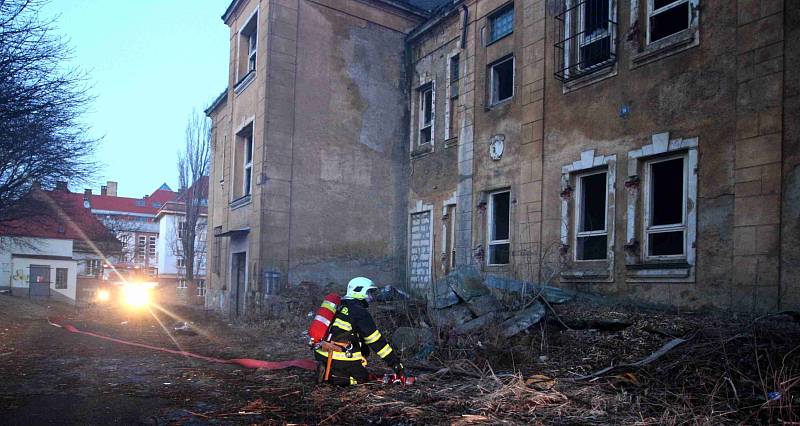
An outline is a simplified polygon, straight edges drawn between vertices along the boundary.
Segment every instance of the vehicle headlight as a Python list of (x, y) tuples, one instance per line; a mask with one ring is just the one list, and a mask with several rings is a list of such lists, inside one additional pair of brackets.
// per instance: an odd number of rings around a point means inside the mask
[(96, 299), (100, 302), (105, 302), (109, 301), (111, 296), (109, 291), (105, 289), (98, 290)]
[(124, 291), (124, 299), (127, 304), (132, 307), (143, 307), (149, 303), (149, 292), (147, 288), (139, 286), (125, 286)]

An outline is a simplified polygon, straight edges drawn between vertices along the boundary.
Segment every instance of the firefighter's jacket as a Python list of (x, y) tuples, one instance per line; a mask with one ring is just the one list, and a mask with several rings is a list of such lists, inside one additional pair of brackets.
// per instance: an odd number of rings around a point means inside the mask
[[(341, 304), (333, 320), (329, 330), (332, 342), (343, 343), (351, 343), (352, 347), (349, 352), (334, 352), (333, 359), (343, 361), (360, 361), (368, 355), (371, 349), (392, 368), (400, 364), (400, 360), (389, 344), (387, 340), (379, 331), (371, 315), (366, 308), (366, 301), (345, 299)], [(327, 357), (327, 351), (318, 348), (317, 353)]]

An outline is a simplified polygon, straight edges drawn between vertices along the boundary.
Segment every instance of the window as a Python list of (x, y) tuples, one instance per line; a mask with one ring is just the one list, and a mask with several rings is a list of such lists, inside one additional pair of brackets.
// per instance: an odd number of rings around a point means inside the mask
[(177, 287), (179, 289), (186, 289), (187, 287), (187, 280), (185, 279), (179, 279)]
[(616, 0), (566, 0), (564, 11), (557, 16), (555, 20), (557, 31), (558, 42), (555, 46), (557, 51), (556, 56), (556, 77), (563, 81), (577, 78), (602, 69), (607, 69), (614, 64), (616, 57)]
[(513, 32), (514, 26), (514, 9), (513, 4), (495, 13), (489, 17), (489, 43), (494, 42)]
[(201, 279), (197, 281), (197, 296), (200, 297), (204, 297), (206, 293), (206, 289), (205, 280)]
[(156, 249), (157, 237), (155, 236), (150, 236), (148, 240), (148, 256), (153, 257), (157, 256), (156, 255)]
[(136, 200), (135, 205), (141, 207), (147, 206), (145, 200)]
[(460, 70), (459, 54), (454, 54), (449, 61), (449, 89), (448, 112), (447, 139), (457, 137), (460, 120), (460, 114), (458, 109)]
[(648, 44), (689, 29), (691, 22), (692, 2), (689, 0), (647, 0), (648, 26)]
[(490, 65), (490, 105), (494, 105), (512, 98), (514, 93), (514, 57), (512, 56)]
[(102, 272), (100, 261), (99, 259), (87, 259), (85, 265), (85, 275), (92, 276), (99, 276)]
[(186, 226), (186, 222), (184, 221), (179, 221), (178, 224), (178, 238), (181, 239), (185, 238), (187, 229)]
[(489, 219), (488, 228), (489, 232), (488, 245), (488, 263), (491, 265), (501, 265), (510, 263), (510, 191), (501, 191), (490, 194), (489, 199), (488, 217)]
[(212, 272), (219, 273), (220, 269), (221, 257), (220, 248), (219, 237), (216, 237), (217, 233), (221, 233), (221, 227), (215, 227), (214, 231), (215, 235), (212, 245), (213, 255)]
[(176, 259), (176, 266), (179, 268), (181, 268), (185, 267), (185, 258), (182, 256), (177, 256)]
[(681, 258), (686, 256), (686, 212), (687, 178), (686, 155), (651, 160), (645, 163), (645, 189), (645, 235), (646, 254), (648, 258)]
[(137, 256), (138, 261), (143, 262), (144, 262), (146, 255), (146, 240), (147, 242), (146, 236), (139, 236), (136, 250)]
[(55, 289), (68, 289), (68, 280), (67, 282), (68, 274), (68, 268), (56, 268), (56, 276)]
[(250, 195), (252, 191), (252, 178), (254, 146), (253, 143), (253, 124), (251, 123), (237, 134), (236, 139), (235, 154), (237, 161), (234, 172), (234, 178), (236, 183), (234, 186), (234, 199), (238, 199)]
[(153, 208), (159, 208), (163, 205), (162, 204), (158, 202), (154, 202), (151, 204)]
[(607, 217), (607, 171), (595, 172), (597, 171), (577, 176), (576, 180), (577, 184), (575, 214), (576, 225), (575, 244), (575, 260), (605, 260), (607, 256), (608, 240)]
[(445, 210), (443, 232), (442, 241), (443, 239), (442, 260), (445, 272), (448, 273), (455, 268), (456, 254), (455, 241), (456, 205), (446, 205)]
[(433, 137), (433, 82), (419, 89), (419, 144), (423, 144), (431, 142)]
[(257, 60), (258, 32), (257, 27), (258, 15), (256, 11), (240, 31), (239, 46), (239, 68), (238, 75), (240, 81), (251, 73), (255, 71)]

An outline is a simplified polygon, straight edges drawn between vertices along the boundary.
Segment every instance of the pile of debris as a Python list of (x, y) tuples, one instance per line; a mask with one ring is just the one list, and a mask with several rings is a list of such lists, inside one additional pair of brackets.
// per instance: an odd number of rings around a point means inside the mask
[[(470, 266), (457, 269), (434, 284), (431, 299), (429, 303), (431, 317), (437, 326), (450, 329), (453, 336), (467, 335), (486, 329), (488, 325), (499, 324), (498, 331), (502, 337), (508, 338), (518, 335), (541, 321), (547, 312), (546, 305), (562, 304), (573, 299), (574, 295), (561, 289), (547, 286), (538, 286), (527, 282), (491, 275), (482, 276), (476, 268)], [(513, 294), (517, 295), (516, 299), (529, 301), (515, 312), (510, 310), (499, 300)]]

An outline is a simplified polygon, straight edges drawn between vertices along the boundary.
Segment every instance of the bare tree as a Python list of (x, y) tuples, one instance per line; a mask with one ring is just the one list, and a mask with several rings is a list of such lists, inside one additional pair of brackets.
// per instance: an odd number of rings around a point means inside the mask
[(88, 93), (85, 75), (76, 69), (65, 69), (64, 64), (71, 53), (69, 48), (53, 30), (53, 21), (42, 20), (39, 15), (44, 0), (0, 0), (0, 222), (34, 214), (40, 209), (20, 201), (37, 182), (44, 187), (53, 187), (57, 181), (87, 182), (97, 168), (92, 158), (98, 141), (87, 137), (87, 128), (78, 121), (92, 99)]
[(207, 221), (201, 218), (207, 209), (208, 180), (206, 176), (209, 170), (211, 129), (209, 119), (194, 110), (186, 126), (184, 147), (179, 151), (177, 164), (178, 168), (179, 187), (178, 201), (183, 203), (183, 230), (179, 225), (175, 231), (180, 234), (176, 240), (179, 244), (180, 253), (176, 253), (183, 257), (185, 262), (184, 276), (188, 281), (193, 282), (195, 278), (195, 274), (204, 260), (206, 249), (205, 244), (206, 226)]

